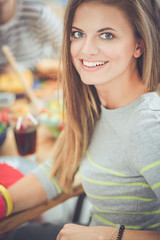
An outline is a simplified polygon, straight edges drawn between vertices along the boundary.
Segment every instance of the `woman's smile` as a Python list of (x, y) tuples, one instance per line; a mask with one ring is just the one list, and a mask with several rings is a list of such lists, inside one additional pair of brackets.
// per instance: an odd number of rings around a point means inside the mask
[(97, 71), (103, 68), (107, 63), (107, 61), (99, 61), (101, 60), (94, 61), (84, 60), (80, 60), (80, 61), (82, 64), (82, 68), (86, 71)]

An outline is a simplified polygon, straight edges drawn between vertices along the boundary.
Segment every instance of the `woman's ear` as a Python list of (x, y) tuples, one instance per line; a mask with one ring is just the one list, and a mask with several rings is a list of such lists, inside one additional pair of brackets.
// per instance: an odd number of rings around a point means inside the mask
[(139, 58), (143, 53), (144, 46), (143, 41), (142, 39), (138, 39), (137, 41), (135, 50), (134, 55), (135, 58)]

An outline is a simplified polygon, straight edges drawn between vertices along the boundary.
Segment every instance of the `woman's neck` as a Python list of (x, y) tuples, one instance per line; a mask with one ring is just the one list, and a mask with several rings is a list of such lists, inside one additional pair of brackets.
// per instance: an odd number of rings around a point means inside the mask
[(0, 25), (1, 25), (8, 22), (14, 15), (16, 7), (16, 0), (7, 0), (1, 3), (0, 4)]
[(107, 108), (110, 109), (116, 109), (122, 107), (131, 103), (137, 99), (138, 97), (147, 92), (144, 85), (141, 80), (139, 76), (138, 75), (134, 77), (134, 79), (127, 81), (118, 82), (109, 84), (111, 86), (107, 86), (106, 89), (104, 88), (100, 90), (99, 88), (96, 88), (102, 105)]

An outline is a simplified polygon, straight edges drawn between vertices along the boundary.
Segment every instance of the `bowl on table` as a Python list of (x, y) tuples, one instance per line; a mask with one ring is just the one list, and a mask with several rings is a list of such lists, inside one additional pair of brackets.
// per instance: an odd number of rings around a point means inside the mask
[[(58, 99), (56, 98), (51, 99), (53, 100), (48, 101), (45, 105), (45, 106), (39, 113), (38, 117), (39, 123), (40, 123), (46, 126), (49, 130), (53, 138), (57, 138), (62, 130), (63, 130), (65, 122), (65, 115), (64, 117), (63, 115), (63, 103), (62, 98)], [(63, 120), (63, 116), (64, 118)]]

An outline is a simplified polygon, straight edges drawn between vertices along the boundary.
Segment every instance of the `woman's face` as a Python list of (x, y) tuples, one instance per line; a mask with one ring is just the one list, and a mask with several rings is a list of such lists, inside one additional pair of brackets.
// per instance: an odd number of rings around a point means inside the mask
[(112, 81), (117, 80), (126, 79), (132, 76), (133, 71), (137, 70), (136, 58), (140, 56), (141, 52), (136, 39), (135, 38), (131, 26), (122, 11), (116, 8), (111, 6), (98, 3), (93, 3), (82, 3), (77, 9), (73, 20), (71, 36), (71, 47), (70, 49), (71, 53), (72, 61), (82, 80), (86, 84), (91, 84), (96, 86), (97, 88), (100, 84), (102, 87)]

